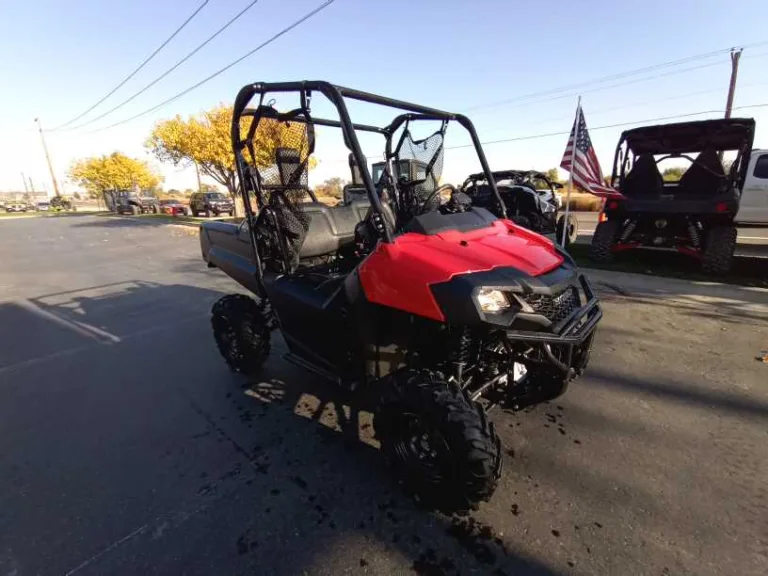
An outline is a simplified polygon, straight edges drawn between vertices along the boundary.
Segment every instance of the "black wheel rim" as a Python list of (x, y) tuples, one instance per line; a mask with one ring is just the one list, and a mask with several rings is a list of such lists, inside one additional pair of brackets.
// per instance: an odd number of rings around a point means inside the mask
[(218, 343), (223, 353), (228, 360), (233, 362), (239, 360), (240, 356), (240, 348), (235, 329), (229, 321), (223, 316), (216, 317)]
[(405, 468), (424, 482), (432, 484), (437, 484), (444, 478), (447, 464), (450, 460), (450, 451), (447, 441), (440, 431), (416, 414), (410, 413), (402, 413), (399, 418), (398, 427), (399, 431), (397, 441), (394, 446), (395, 455)]

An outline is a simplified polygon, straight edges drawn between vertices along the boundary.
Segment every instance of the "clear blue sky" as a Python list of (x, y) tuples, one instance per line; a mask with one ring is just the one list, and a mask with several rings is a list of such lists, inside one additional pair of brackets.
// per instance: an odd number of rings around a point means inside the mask
[[(328, 9), (215, 80), (149, 116), (101, 133), (55, 132), (47, 136), (58, 177), (64, 180), (68, 166), (76, 157), (120, 151), (149, 160), (142, 144), (154, 122), (177, 114), (190, 115), (220, 102), (231, 103), (242, 84), (259, 80), (320, 79), (457, 111), (728, 47), (768, 41), (768, 1), (749, 0), (735, 4), (710, 0), (623, 2), (404, 0), (337, 0)], [(21, 189), (20, 171), (51, 187), (33, 120), (39, 115), (47, 128), (61, 124), (87, 108), (117, 84), (191, 13), (203, 0), (135, 0), (131, 2), (38, 0), (34, 2), (0, 0), (0, 159), (0, 190)], [(607, 90), (605, 85), (582, 88), (587, 123), (591, 127), (724, 107), (730, 66), (727, 54), (658, 71), (654, 74), (680, 72), (645, 81), (650, 74), (628, 77)], [(317, 5), (321, 0), (261, 0), (248, 14), (178, 70), (130, 104), (91, 127), (103, 126), (149, 108), (236, 58)], [(469, 112), (483, 141), (569, 130), (577, 91), (520, 103)], [(210, 0), (209, 4), (147, 67), (87, 119), (121, 101), (175, 62), (246, 5), (250, 0)], [(491, 168), (520, 167), (548, 168), (558, 164), (565, 144), (565, 135), (487, 146)], [(768, 46), (746, 49), (740, 69), (736, 106), (768, 103)], [(319, 142), (320, 165), (313, 178), (323, 178), (343, 169), (345, 152), (339, 143)], [(445, 180), (457, 182), (475, 167), (468, 151), (453, 151), (446, 156)], [(592, 131), (593, 142), (607, 173), (620, 128)], [(757, 147), (768, 147), (768, 106), (734, 113), (757, 118)], [(194, 174), (161, 165), (166, 188), (192, 186)], [(466, 137), (455, 129), (446, 144), (465, 143)]]

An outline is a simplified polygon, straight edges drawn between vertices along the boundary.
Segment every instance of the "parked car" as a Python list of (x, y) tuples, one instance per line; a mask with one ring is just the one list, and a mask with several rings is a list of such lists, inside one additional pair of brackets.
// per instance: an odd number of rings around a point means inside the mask
[(159, 202), (161, 211), (163, 214), (176, 215), (185, 215), (189, 214), (189, 208), (183, 204), (179, 201), (174, 199), (166, 199)]
[(142, 191), (138, 192), (130, 190), (110, 190), (104, 192), (104, 197), (105, 203), (108, 209), (119, 214), (128, 213), (135, 215), (146, 213), (159, 213), (160, 209), (158, 199), (154, 196), (148, 193)]
[(19, 202), (12, 202), (6, 205), (6, 211), (9, 213), (18, 213), (27, 211), (27, 205), (23, 203)]
[(49, 211), (51, 207), (51, 203), (48, 201), (38, 201), (35, 205), (35, 210), (38, 211)]
[(735, 217), (736, 224), (743, 228), (753, 225), (762, 227), (768, 225), (768, 149), (754, 149), (751, 153), (746, 176), (741, 191), (739, 209)]
[(190, 200), (190, 208), (192, 215), (196, 217), (203, 213), (207, 217), (213, 215), (218, 216), (225, 213), (229, 214), (230, 216), (234, 215), (234, 204), (230, 198), (219, 192), (207, 192), (205, 193), (192, 193)]

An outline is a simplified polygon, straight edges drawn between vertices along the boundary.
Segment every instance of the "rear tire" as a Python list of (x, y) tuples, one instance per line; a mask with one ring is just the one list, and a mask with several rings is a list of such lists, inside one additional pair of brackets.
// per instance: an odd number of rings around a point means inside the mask
[(710, 228), (707, 232), (702, 255), (702, 271), (715, 274), (725, 274), (730, 270), (737, 240), (737, 228), (733, 226), (717, 226)]
[(617, 220), (610, 220), (598, 223), (592, 238), (592, 241), (588, 252), (590, 259), (596, 262), (611, 262), (613, 259), (612, 247), (618, 234), (621, 222)]
[(247, 374), (254, 373), (268, 358), (270, 351), (270, 321), (265, 312), (265, 307), (260, 306), (253, 298), (238, 294), (223, 296), (212, 306), (211, 320), (215, 341), (220, 352), (231, 369), (236, 372)]
[(501, 443), (483, 408), (470, 400), (469, 396), (454, 383), (446, 382), (442, 375), (427, 370), (417, 371), (409, 370), (394, 379), (385, 391), (374, 419), (374, 427), (383, 452), (392, 465), (396, 474), (408, 492), (428, 506), (448, 512), (462, 512), (476, 508), (480, 501), (487, 501), (496, 489), (502, 466)]

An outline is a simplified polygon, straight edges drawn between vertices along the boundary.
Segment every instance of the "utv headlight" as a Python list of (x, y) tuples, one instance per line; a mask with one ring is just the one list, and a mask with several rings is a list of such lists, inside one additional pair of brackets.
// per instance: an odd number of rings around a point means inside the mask
[(488, 288), (481, 288), (477, 293), (476, 298), (482, 312), (487, 313), (497, 313), (510, 308), (511, 304), (505, 294), (500, 290)]

